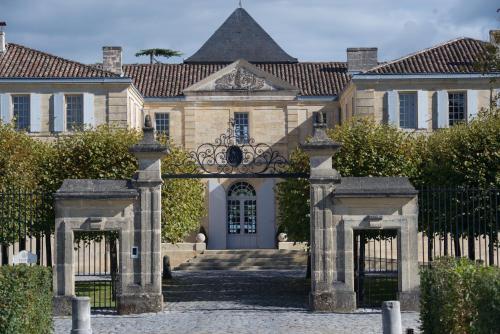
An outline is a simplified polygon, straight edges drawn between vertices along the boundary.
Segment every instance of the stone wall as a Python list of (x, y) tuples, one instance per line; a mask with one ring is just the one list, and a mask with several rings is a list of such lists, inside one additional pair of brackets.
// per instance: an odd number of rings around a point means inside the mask
[(431, 131), (437, 128), (437, 92), (441, 90), (466, 92), (468, 90), (473, 90), (477, 91), (477, 103), (478, 109), (489, 107), (490, 91), (489, 83), (487, 78), (483, 79), (425, 79), (371, 80), (353, 80), (344, 91), (340, 100), (340, 105), (344, 114), (343, 121), (348, 120), (353, 117), (369, 117), (380, 123), (388, 123), (387, 96), (388, 92), (394, 90), (400, 92), (415, 92), (422, 89), (427, 95), (427, 102), (428, 108), (426, 124), (426, 128), (419, 131)]

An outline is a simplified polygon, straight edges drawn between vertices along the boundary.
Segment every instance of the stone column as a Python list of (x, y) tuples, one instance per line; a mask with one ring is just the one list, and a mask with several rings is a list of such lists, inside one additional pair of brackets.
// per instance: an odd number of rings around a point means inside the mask
[(134, 247), (138, 247), (138, 257), (133, 259), (134, 275), (133, 283), (118, 297), (118, 312), (122, 314), (157, 312), (163, 310), (163, 300), (161, 280), (161, 189), (162, 182), (161, 173), (161, 158), (168, 154), (168, 148), (156, 141), (150, 116), (148, 115), (143, 129), (144, 137), (142, 141), (130, 148), (130, 152), (136, 156), (139, 164), (139, 168), (132, 181), (134, 186), (140, 194), (138, 206), (135, 211), (134, 226)]
[(326, 134), (326, 124), (323, 114), (318, 113), (314, 125), (314, 136), (309, 142), (300, 146), (310, 158), (310, 198), (311, 202), (310, 223), (311, 279), (310, 308), (316, 311), (330, 311), (334, 309), (336, 303), (333, 286), (335, 267), (335, 243), (334, 228), (332, 218), (332, 203), (329, 197), (336, 184), (340, 182), (340, 174), (332, 167), (332, 155), (341, 148), (341, 144), (332, 141)]

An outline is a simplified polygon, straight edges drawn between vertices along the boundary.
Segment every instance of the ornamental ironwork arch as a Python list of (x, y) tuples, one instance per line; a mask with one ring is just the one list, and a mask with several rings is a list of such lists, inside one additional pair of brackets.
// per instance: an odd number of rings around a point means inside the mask
[(246, 138), (243, 141), (239, 136), (235, 134), (234, 125), (234, 120), (230, 119), (228, 129), (211, 143), (203, 143), (194, 150), (188, 153), (186, 157), (179, 162), (175, 169), (182, 172), (163, 174), (163, 178), (213, 178), (217, 177), (232, 178), (291, 178), (308, 177), (307, 173), (292, 173), (288, 172), (289, 163), (288, 159), (279, 152), (266, 143), (256, 143), (255, 138)]

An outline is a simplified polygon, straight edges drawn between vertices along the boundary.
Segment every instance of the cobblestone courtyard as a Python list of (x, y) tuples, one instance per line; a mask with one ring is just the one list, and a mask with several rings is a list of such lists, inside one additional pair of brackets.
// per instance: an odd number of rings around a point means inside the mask
[[(360, 310), (355, 313), (345, 314), (311, 313), (307, 309), (308, 282), (303, 279), (303, 272), (291, 271), (261, 271), (253, 272), (221, 271), (173, 272), (174, 279), (164, 285), (165, 309), (162, 313), (129, 316), (97, 315), (92, 317), (93, 333), (150, 334), (223, 333), (253, 334), (260, 333), (308, 333), (362, 334), (381, 333), (381, 316), (379, 310)], [(55, 318), (55, 334), (68, 334), (71, 328), (71, 318)], [(418, 328), (418, 313), (402, 313), (403, 328)]]

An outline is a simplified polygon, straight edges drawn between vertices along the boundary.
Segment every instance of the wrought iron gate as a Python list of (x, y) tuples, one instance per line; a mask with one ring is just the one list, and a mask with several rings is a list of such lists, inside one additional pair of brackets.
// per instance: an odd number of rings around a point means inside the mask
[(354, 259), (355, 281), (355, 287), (357, 307), (380, 307), (383, 301), (397, 299), (398, 283), (397, 230), (359, 230), (354, 232)]
[(95, 311), (116, 310), (116, 299), (118, 272), (118, 241), (116, 232), (81, 232), (75, 234), (75, 292), (77, 296), (86, 296), (91, 298), (91, 308)]
[(235, 124), (233, 119), (230, 119), (228, 129), (211, 143), (204, 143), (200, 145), (175, 164), (175, 163), (167, 167), (173, 171), (162, 175), (163, 179), (180, 179), (193, 178), (197, 179), (210, 178), (309, 178), (309, 174), (292, 172), (288, 171), (289, 163), (288, 159), (279, 152), (266, 143), (256, 143), (255, 138), (245, 137), (243, 141), (239, 134), (235, 133)]

